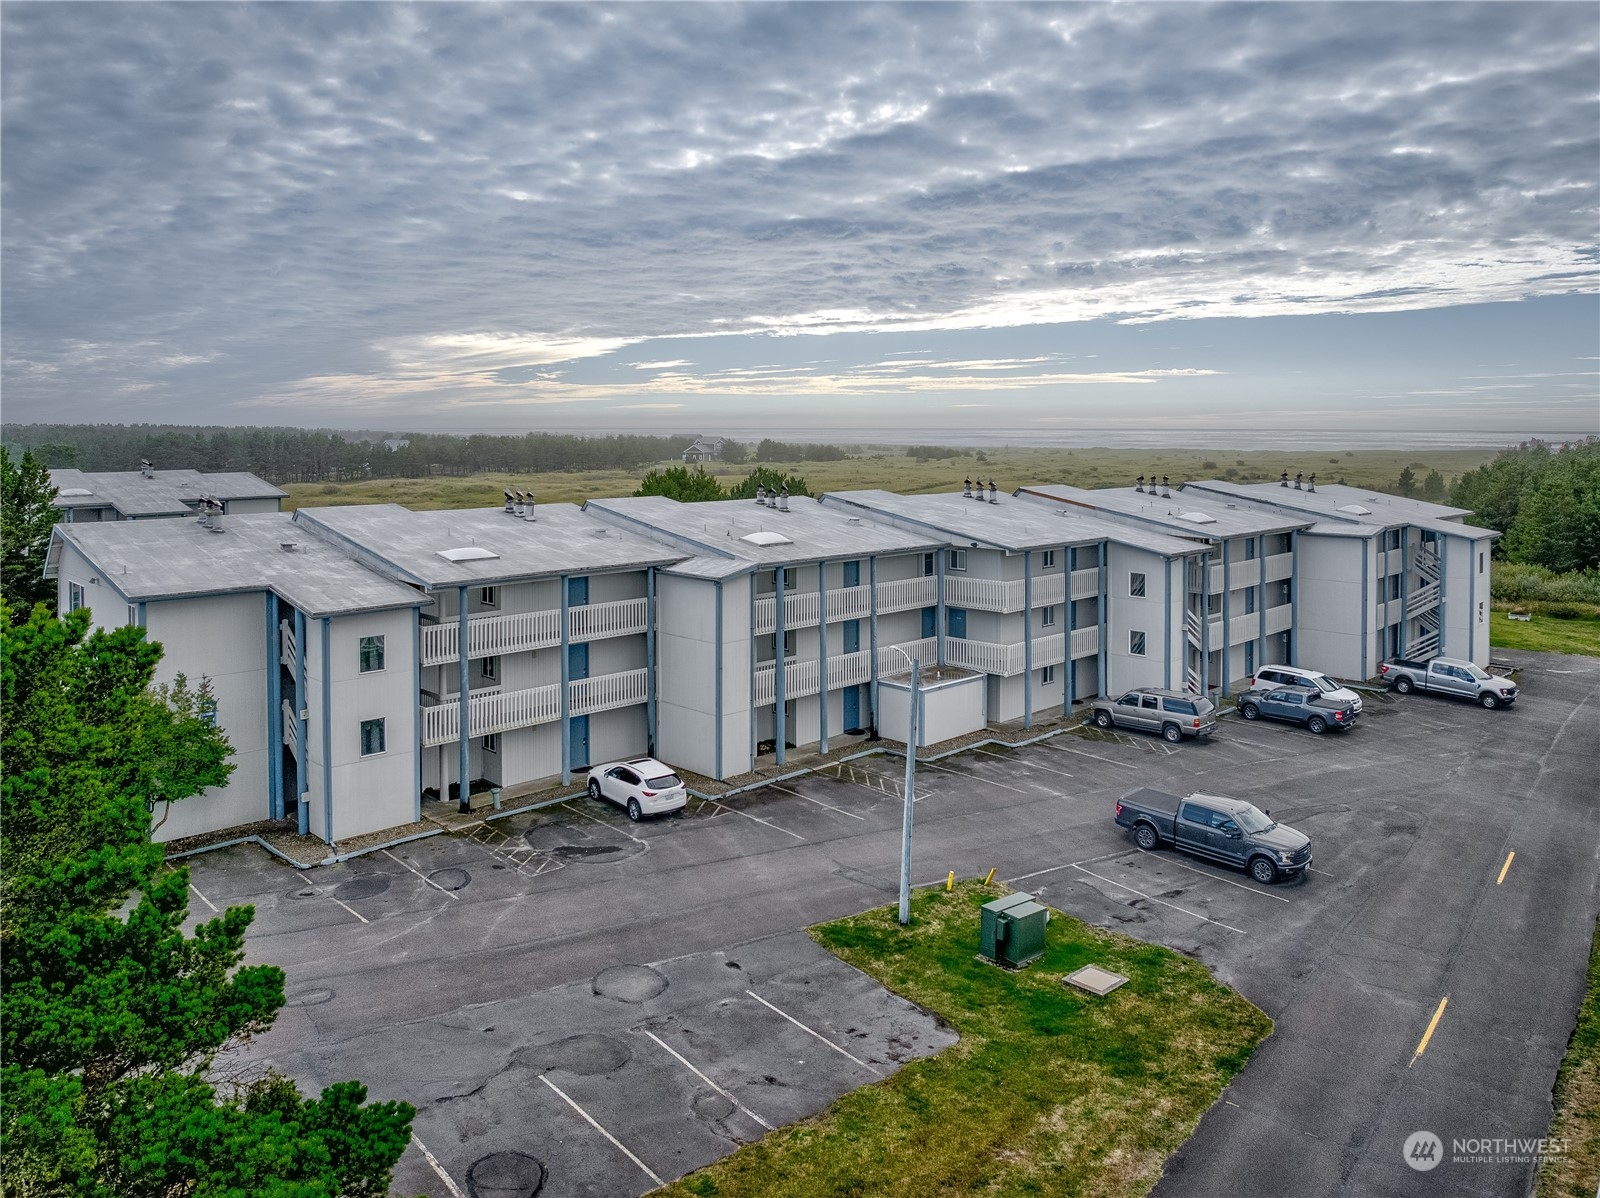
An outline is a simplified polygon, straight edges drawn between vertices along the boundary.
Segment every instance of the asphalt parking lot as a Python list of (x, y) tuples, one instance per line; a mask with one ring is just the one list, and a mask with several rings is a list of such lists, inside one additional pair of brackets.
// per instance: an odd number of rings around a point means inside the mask
[[(1495, 712), (1428, 696), (1373, 697), (1352, 733), (1317, 737), (1286, 725), (1225, 720), (1212, 742), (1174, 746), (1139, 734), (1070, 734), (1018, 750), (981, 749), (918, 767), (915, 880), (988, 871), (1081, 918), (1196, 955), (1273, 1017), (1278, 1028), (1169, 1165), (1157, 1195), (1503, 1195), (1529, 1192), (1532, 1163), (1450, 1160), (1453, 1138), (1539, 1137), (1548, 1129), (1550, 1089), (1581, 997), (1582, 967), (1599, 900), (1600, 661), (1507, 653), (1526, 664), (1516, 708)], [(196, 917), (233, 902), (256, 904), (249, 955), (287, 970), (289, 1003), (275, 1027), (248, 1048), (312, 1088), (351, 1076), (418, 1107), (415, 1140), (395, 1176), (398, 1194), (641, 1194), (948, 1042), (947, 1030), (810, 944), (804, 926), (893, 901), (898, 877), (901, 760), (879, 755), (642, 825), (588, 800), (498, 821), (473, 837), (436, 837), (301, 874), (249, 847), (192, 858)], [(1314, 837), (1316, 873), (1275, 887), (1170, 851), (1141, 854), (1111, 821), (1114, 798), (1135, 786), (1245, 797)], [(1441, 1137), (1445, 1163), (1421, 1173), (1404, 1162), (1402, 1142), (1420, 1129)]]

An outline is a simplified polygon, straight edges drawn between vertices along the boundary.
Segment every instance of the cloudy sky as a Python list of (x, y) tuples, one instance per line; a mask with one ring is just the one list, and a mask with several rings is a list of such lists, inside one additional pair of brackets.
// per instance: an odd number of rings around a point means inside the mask
[(638, 4), (29, 4), (3, 5), (3, 193), (3, 391), (5, 420), (162, 421), (470, 430), (1056, 430), (1095, 427), (1582, 431), (1599, 429), (1600, 26), (1591, 3), (1158, 5)]

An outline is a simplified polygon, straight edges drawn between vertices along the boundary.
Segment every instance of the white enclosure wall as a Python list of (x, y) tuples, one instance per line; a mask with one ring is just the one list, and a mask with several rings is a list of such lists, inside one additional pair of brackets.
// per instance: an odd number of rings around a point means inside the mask
[[(1300, 534), (1295, 592), (1295, 666), (1322, 671), (1339, 678), (1361, 679), (1376, 668), (1377, 623), (1374, 606), (1377, 564), (1373, 541), (1365, 538), (1328, 536), (1305, 532)], [(1362, 611), (1367, 611), (1367, 652), (1363, 661)], [(1363, 595), (1363, 557), (1366, 561), (1366, 591)]]
[[(415, 820), (417, 752), (411, 611), (404, 609), (335, 617), (328, 624), (331, 665), (328, 689), (331, 719), (327, 727), (332, 777), (332, 840), (342, 840)], [(317, 668), (315, 684), (308, 652), (308, 686), (312, 698), (311, 740), (322, 753), (321, 620), (307, 620), (307, 639), (316, 648)], [(384, 669), (361, 673), (361, 639), (374, 636), (384, 637)], [(362, 723), (383, 720), (383, 751), (362, 755)], [(327, 837), (324, 811), (314, 808), (309, 828), (313, 835)], [(312, 793), (320, 803), (323, 780), (314, 769), (312, 776)]]
[[(718, 583), (663, 574), (657, 578), (657, 754), (663, 761), (711, 777), (744, 773), (751, 767), (750, 728), (750, 577), (744, 574), (721, 582), (721, 675), (717, 672)], [(719, 687), (722, 695), (721, 764), (719, 776), (717, 716)]]
[[(1169, 630), (1173, 654), (1182, 643), (1182, 601), (1177, 596), (1169, 600), (1166, 590), (1166, 561), (1157, 553), (1111, 542), (1107, 562), (1107, 619), (1105, 653), (1108, 693), (1118, 693), (1134, 687), (1182, 686), (1182, 667), (1165, 656), (1169, 648)], [(1183, 585), (1181, 563), (1173, 563), (1173, 588), (1180, 597)], [(1143, 596), (1131, 594), (1138, 581), (1134, 576), (1143, 575)]]

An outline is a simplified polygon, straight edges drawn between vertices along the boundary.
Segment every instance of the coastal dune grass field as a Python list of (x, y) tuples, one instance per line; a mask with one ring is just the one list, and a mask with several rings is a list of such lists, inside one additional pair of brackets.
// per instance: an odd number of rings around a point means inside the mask
[[(1082, 1198), (1136, 1198), (1156, 1184), (1164, 1164), (1273, 1027), (1267, 1016), (1188, 957), (1051, 912), (1044, 956), (1019, 972), (1002, 969), (978, 959), (979, 907), (1005, 891), (972, 881), (913, 893), (912, 924), (901, 928), (890, 906), (811, 928), (818, 944), (946, 1021), (962, 1036), (959, 1042), (932, 1057), (910, 1062), (888, 1079), (852, 1092), (811, 1118), (781, 1129), (664, 1188), (668, 1198), (796, 1198), (872, 1194), (1070, 1194)], [(1092, 962), (1131, 979), (1103, 998), (1064, 986), (1062, 976)]]
[[(852, 446), (843, 460), (761, 463), (805, 479), (811, 492), (875, 488), (911, 494), (959, 490), (966, 477), (994, 478), (1002, 493), (1026, 484), (1061, 483), (1091, 488), (1134, 483), (1138, 475), (1170, 476), (1173, 486), (1187, 479), (1222, 478), (1245, 482), (1276, 481), (1281, 471), (1316, 473), (1320, 484), (1344, 481), (1357, 486), (1392, 489), (1403, 470), (1411, 468), (1419, 489), (1430, 471), (1437, 470), (1447, 486), (1453, 477), (1494, 460), (1495, 449), (1306, 451), (1252, 450), (1000, 448), (923, 461), (907, 455), (904, 447)], [(614, 470), (545, 474), (486, 474), (287, 485), (289, 508), (365, 503), (397, 503), (416, 510), (477, 507), (500, 504), (503, 488), (532, 489), (540, 502), (573, 502), (632, 494), (646, 472), (683, 463), (669, 460), (632, 471)], [(725, 487), (741, 482), (756, 464), (732, 465), (713, 461), (706, 468)]]

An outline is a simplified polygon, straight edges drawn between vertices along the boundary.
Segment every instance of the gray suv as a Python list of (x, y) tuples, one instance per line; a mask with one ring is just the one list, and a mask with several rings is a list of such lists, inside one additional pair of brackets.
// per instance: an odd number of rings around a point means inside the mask
[(1185, 737), (1209, 736), (1216, 728), (1216, 708), (1208, 699), (1191, 693), (1155, 688), (1140, 688), (1113, 699), (1098, 698), (1091, 705), (1093, 722), (1100, 728), (1109, 730), (1115, 727), (1135, 728), (1159, 733), (1170, 743), (1178, 743)]

